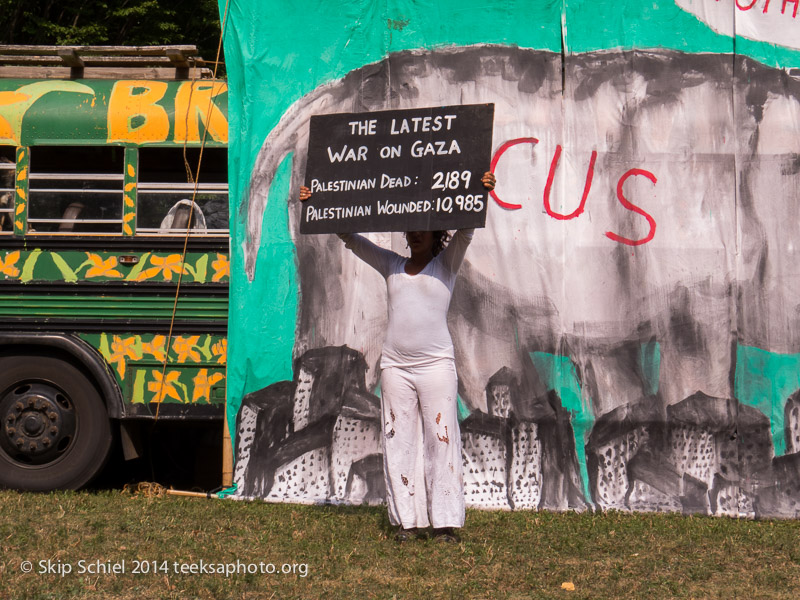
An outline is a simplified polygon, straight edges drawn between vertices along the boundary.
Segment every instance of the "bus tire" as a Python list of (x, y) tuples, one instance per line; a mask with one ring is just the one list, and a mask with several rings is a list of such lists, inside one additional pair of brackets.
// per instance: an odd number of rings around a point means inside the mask
[(103, 466), (108, 457), (112, 438), (111, 429), (106, 408), (97, 390), (89, 379), (72, 364), (52, 357), (36, 356), (18, 356), (0, 359), (0, 487), (31, 491), (47, 491), (57, 489), (78, 489), (90, 481)]

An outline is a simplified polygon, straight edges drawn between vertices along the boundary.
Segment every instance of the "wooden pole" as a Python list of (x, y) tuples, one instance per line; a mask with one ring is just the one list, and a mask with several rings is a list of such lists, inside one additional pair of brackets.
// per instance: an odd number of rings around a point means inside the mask
[(204, 492), (183, 491), (179, 490), (168, 489), (165, 494), (169, 495), (187, 497), (212, 498), (216, 497), (211, 494)]
[(227, 409), (223, 420), (224, 426), (223, 438), (222, 475), (222, 487), (227, 488), (231, 487), (233, 483), (233, 468), (234, 462), (232, 448), (232, 443), (227, 416)]

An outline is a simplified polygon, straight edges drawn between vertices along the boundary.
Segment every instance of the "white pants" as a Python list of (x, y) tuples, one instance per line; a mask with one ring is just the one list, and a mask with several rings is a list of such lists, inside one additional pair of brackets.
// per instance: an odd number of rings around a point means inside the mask
[(406, 368), (392, 367), (383, 369), (381, 377), (381, 402), (383, 426), (383, 454), (389, 516), (392, 524), (408, 528), (432, 526), (436, 528), (463, 526), (465, 518), (460, 430), (457, 415), (457, 381), (454, 360), (444, 359), (427, 365)]

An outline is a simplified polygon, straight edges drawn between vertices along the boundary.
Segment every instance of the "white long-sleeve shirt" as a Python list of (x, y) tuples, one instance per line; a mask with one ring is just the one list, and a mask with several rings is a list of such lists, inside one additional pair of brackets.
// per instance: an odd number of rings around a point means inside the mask
[(417, 275), (410, 275), (405, 272), (406, 257), (378, 246), (358, 234), (340, 234), (347, 247), (368, 264), (377, 270), (386, 280), (388, 296), (388, 329), (382, 352), (381, 368), (417, 366), (446, 358), (454, 359), (454, 349), (447, 323), (447, 313), (457, 273), (473, 235), (474, 229), (458, 230), (445, 249), (436, 256)]

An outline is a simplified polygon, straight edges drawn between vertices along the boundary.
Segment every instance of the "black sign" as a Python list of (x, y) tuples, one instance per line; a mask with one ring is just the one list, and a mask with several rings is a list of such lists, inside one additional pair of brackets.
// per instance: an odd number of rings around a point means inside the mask
[(403, 110), (311, 116), (305, 185), (311, 189), (311, 198), (302, 204), (300, 233), (339, 233), (373, 231), (419, 231), (484, 227), (489, 196), (480, 179), (489, 168), (494, 104), (486, 104)]

